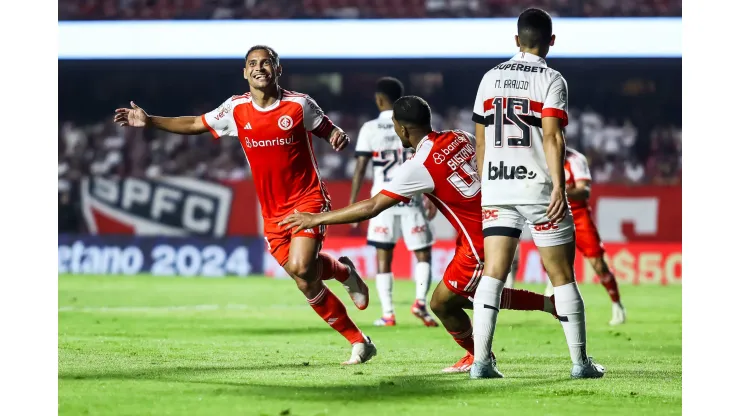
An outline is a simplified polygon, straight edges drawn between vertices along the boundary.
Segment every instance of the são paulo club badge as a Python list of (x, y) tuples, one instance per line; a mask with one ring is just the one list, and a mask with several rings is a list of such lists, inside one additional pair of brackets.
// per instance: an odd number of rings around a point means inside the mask
[(283, 130), (286, 131), (292, 128), (293, 126), (293, 121), (291, 117), (287, 115), (282, 115), (278, 120), (278, 127)]

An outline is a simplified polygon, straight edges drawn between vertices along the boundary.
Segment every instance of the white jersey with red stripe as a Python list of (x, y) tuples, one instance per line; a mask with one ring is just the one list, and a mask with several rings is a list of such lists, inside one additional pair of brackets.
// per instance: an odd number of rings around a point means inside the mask
[(415, 155), (398, 168), (390, 182), (386, 183), (380, 193), (406, 203), (414, 196), (424, 193), (458, 232), (457, 243), (457, 252), (483, 263), (483, 242), (481, 208), (481, 185), (475, 167), (475, 149), (473, 136), (467, 132), (457, 130), (430, 133), (421, 140), (416, 149)]
[[(398, 168), (407, 160), (411, 158), (414, 153), (413, 149), (405, 149), (400, 139), (395, 133), (392, 118), (393, 110), (387, 110), (380, 113), (379, 117), (364, 123), (359, 132), (355, 152), (355, 156), (366, 156), (372, 158), (373, 184), (371, 192), (373, 196), (382, 190), (386, 184), (392, 180)], [(422, 209), (422, 199), (420, 195), (411, 199), (408, 204), (404, 203), (398, 205), (388, 210), (397, 214), (414, 213)]]
[(568, 98), (566, 81), (558, 71), (548, 67), (543, 58), (521, 51), (510, 60), (496, 66), (484, 75), (478, 89), (473, 112), (473, 121), (485, 126), (485, 152), (482, 183), (482, 202), (484, 206), (509, 205), (548, 204), (553, 188), (543, 146), (542, 117), (556, 117), (561, 119), (563, 128), (568, 122)]

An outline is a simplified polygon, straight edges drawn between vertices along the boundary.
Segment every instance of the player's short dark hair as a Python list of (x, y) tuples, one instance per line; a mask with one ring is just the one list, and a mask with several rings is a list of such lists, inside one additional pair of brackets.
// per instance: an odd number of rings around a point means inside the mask
[(404, 87), (403, 83), (399, 80), (393, 77), (383, 77), (378, 80), (376, 84), (376, 92), (384, 95), (392, 102), (394, 102), (404, 95)]
[(400, 124), (408, 124), (420, 127), (429, 127), (431, 124), (431, 109), (428, 103), (421, 97), (409, 95), (411, 96), (404, 96), (395, 101), (393, 107), (393, 116)]
[(517, 21), (517, 25), (519, 40), (521, 46), (531, 48), (548, 44), (552, 35), (552, 20), (549, 14), (543, 10), (538, 8), (529, 8), (521, 13)]
[(270, 57), (272, 62), (274, 66), (279, 66), (280, 64), (279, 60), (279, 56), (276, 51), (272, 48), (268, 46), (264, 45), (256, 45), (251, 47), (248, 51), (245, 56), (245, 61), (249, 54), (256, 50), (263, 50), (267, 52)]

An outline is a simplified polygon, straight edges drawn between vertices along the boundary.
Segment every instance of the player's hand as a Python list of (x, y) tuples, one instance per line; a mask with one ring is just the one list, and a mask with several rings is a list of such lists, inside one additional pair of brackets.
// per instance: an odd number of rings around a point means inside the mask
[(424, 197), (423, 204), (424, 208), (426, 211), (427, 218), (430, 220), (434, 219), (438, 212), (438, 209), (428, 198)]
[(336, 151), (339, 151), (345, 148), (350, 142), (349, 136), (345, 132), (338, 128), (335, 128), (332, 133), (329, 139), (329, 142)]
[(115, 110), (114, 122), (121, 126), (138, 127), (145, 127), (148, 121), (149, 117), (147, 113), (132, 101), (130, 103), (132, 108), (120, 108)]
[(280, 226), (284, 226), (286, 230), (292, 230), (294, 234), (304, 230), (313, 228), (319, 225), (315, 214), (307, 213), (303, 213), (296, 210), (294, 213), (289, 215), (278, 224)]
[(557, 223), (562, 221), (565, 217), (568, 208), (565, 190), (555, 188), (551, 195), (551, 200), (546, 213), (547, 218), (552, 222)]

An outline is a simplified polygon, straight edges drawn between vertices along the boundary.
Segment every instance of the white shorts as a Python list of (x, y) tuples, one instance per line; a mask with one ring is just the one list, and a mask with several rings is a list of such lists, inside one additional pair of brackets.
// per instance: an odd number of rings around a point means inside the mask
[(516, 205), (486, 206), (482, 207), (483, 229), (484, 238), (490, 236), (504, 236), (519, 238), (525, 223), (529, 226), (533, 241), (537, 247), (548, 247), (566, 244), (574, 240), (575, 230), (573, 219), (570, 208), (563, 220), (558, 223), (553, 223), (545, 216), (548, 205), (542, 204), (534, 205)]
[(409, 251), (415, 251), (430, 247), (435, 242), (431, 230), (430, 223), (423, 211), (420, 209), (402, 214), (398, 214), (391, 211), (386, 211), (382, 212), (377, 216), (369, 220), (367, 240), (369, 245), (382, 249), (392, 250), (399, 238), (403, 237), (405, 243)]

